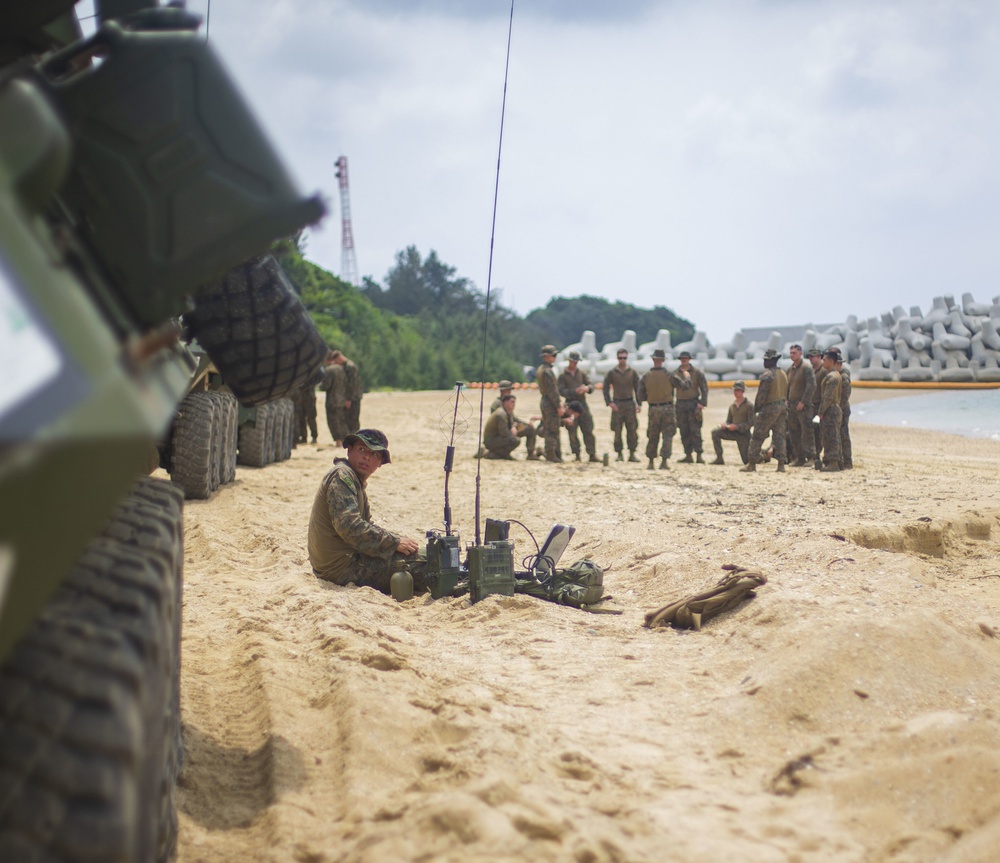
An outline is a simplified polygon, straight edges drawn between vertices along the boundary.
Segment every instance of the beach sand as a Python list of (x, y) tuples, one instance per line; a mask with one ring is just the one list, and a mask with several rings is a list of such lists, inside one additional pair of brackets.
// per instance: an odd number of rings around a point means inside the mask
[[(995, 863), (1000, 839), (1000, 442), (858, 425), (853, 430), (855, 471), (828, 474), (763, 465), (756, 474), (741, 473), (735, 444), (726, 443), (726, 466), (677, 464), (679, 437), (669, 471), (646, 471), (646, 464), (566, 464), (482, 462), (482, 516), (522, 521), (540, 541), (557, 520), (578, 529), (562, 563), (589, 556), (606, 569), (604, 586), (620, 616), (596, 615), (523, 596), (396, 601), (369, 589), (331, 586), (312, 577), (305, 550), (307, 520), (317, 485), (337, 454), (324, 427), (318, 445), (300, 445), (289, 461), (262, 469), (239, 468), (236, 481), (205, 501), (187, 503), (182, 702), (186, 758), (179, 791), (179, 861), (355, 861), (650, 861), (861, 861)], [(388, 432), (393, 460), (368, 483), (376, 521), (415, 537), (442, 525), (448, 392), (370, 394), (363, 401), (362, 423)], [(755, 599), (711, 621), (699, 632), (643, 628), (644, 613), (716, 583), (726, 563), (758, 569), (769, 578)], [(470, 392), (470, 430), (459, 438), (449, 493), (462, 544), (474, 540), (478, 393)], [(712, 389), (704, 430), (707, 459), (712, 459), (709, 429), (722, 421), (731, 393)], [(599, 453), (612, 453), (607, 408), (594, 394)], [(535, 549), (525, 530), (514, 525), (516, 562)], [(536, 414), (536, 392), (521, 395), (518, 414)]]

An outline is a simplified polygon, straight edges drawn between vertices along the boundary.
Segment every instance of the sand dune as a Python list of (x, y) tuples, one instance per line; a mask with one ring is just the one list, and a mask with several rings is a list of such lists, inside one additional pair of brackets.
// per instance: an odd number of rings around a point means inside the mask
[[(316, 486), (336, 452), (324, 428), (319, 446), (299, 446), (290, 461), (259, 470), (245, 468), (210, 501), (187, 503), (183, 712), (187, 758), (182, 776), (179, 861), (196, 861), (731, 861), (995, 861), (1000, 833), (1000, 444), (918, 431), (855, 427), (855, 471), (829, 474), (764, 466), (753, 476), (727, 466), (683, 465), (649, 473), (643, 464), (482, 463), (482, 516), (518, 519), (540, 540), (555, 520), (578, 528), (564, 560), (590, 556), (606, 568), (605, 586), (621, 616), (598, 616), (524, 597), (396, 601), (368, 589), (334, 587), (312, 578), (304, 550), (306, 523)], [(378, 520), (416, 536), (441, 525), (447, 392), (367, 395), (362, 420), (388, 432), (394, 459), (368, 486)], [(644, 613), (716, 582), (728, 562), (760, 569), (770, 579), (753, 600), (695, 632), (643, 629)], [(470, 409), (470, 431), (459, 439), (450, 502), (464, 543), (474, 538), (476, 419)], [(713, 389), (705, 431), (722, 419), (729, 396)], [(606, 409), (597, 407), (599, 453), (611, 449)], [(526, 533), (515, 525), (516, 560), (534, 550)], [(519, 414), (535, 412), (526, 393)]]

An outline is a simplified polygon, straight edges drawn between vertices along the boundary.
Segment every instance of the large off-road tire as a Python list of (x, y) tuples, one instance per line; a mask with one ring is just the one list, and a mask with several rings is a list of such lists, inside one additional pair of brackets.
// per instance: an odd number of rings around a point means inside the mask
[(222, 465), (224, 457), (224, 437), (225, 409), (214, 393), (208, 391), (207, 396), (212, 405), (211, 456), (211, 480), (210, 484), (212, 492), (222, 484)]
[(256, 406), (288, 394), (313, 375), (326, 354), (326, 345), (281, 268), (271, 255), (265, 255), (237, 266), (218, 282), (202, 287), (195, 296), (195, 310), (184, 317), (187, 328), (209, 355), (240, 402), (249, 407)]
[(269, 432), (271, 424), (268, 420), (270, 413), (270, 405), (262, 405), (257, 408), (254, 422), (240, 426), (238, 436), (238, 447), (237, 462), (241, 465), (253, 467), (262, 467), (271, 462), (271, 443)]
[(138, 862), (168, 860), (176, 840), (176, 817), (172, 795), (180, 760), (179, 702), (181, 538), (182, 493), (168, 483), (145, 478), (139, 491), (128, 499), (104, 533), (91, 543), (66, 581), (0, 669), (0, 861)]
[(175, 415), (171, 436), (171, 454), (169, 472), (172, 480), (178, 484), (189, 499), (207, 499), (213, 490), (214, 456), (218, 451), (213, 452), (213, 433), (216, 411), (211, 395), (206, 392), (196, 392), (188, 394), (179, 406)]
[(233, 481), (235, 477), (237, 457), (239, 422), (239, 410), (238, 403), (233, 395), (227, 392), (218, 392), (222, 400), (226, 410), (225, 449), (225, 457), (223, 467), (223, 477), (222, 482), (225, 484)]

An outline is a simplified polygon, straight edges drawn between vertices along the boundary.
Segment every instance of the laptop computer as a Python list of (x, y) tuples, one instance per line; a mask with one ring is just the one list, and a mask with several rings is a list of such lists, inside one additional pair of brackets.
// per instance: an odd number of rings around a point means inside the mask
[(550, 575), (557, 565), (575, 532), (575, 527), (561, 524), (555, 524), (551, 529), (539, 552), (534, 569), (536, 575), (540, 577)]

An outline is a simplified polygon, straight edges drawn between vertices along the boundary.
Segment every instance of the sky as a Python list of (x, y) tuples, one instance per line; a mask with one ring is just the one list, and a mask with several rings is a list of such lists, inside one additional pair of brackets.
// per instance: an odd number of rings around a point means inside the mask
[(320, 191), (329, 201), (329, 216), (308, 238), (307, 257), (341, 274), (341, 210), (334, 162), (348, 157), (351, 219), (358, 271), (382, 282), (400, 250), (414, 244), (424, 256), (431, 252), (522, 316), (556, 296), (596, 295), (645, 307), (666, 305), (718, 343), (742, 327), (832, 323), (918, 305), (926, 311), (935, 295), (972, 293), (982, 303), (1000, 292), (1000, 3), (963, 0), (515, 0), (504, 106), (510, 0), (210, 0), (189, 0), (188, 9), (209, 15), (209, 36), (306, 192)]

